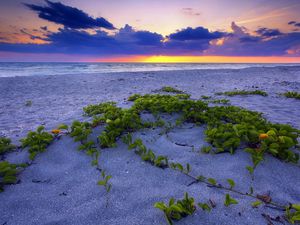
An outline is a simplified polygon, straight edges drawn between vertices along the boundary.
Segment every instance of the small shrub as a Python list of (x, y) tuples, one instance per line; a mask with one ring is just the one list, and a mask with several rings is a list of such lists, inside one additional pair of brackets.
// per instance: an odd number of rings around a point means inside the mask
[(300, 222), (300, 204), (292, 204), (286, 208), (286, 211), (285, 216), (289, 222), (293, 224)]
[(285, 92), (283, 95), (288, 98), (291, 98), (300, 99), (300, 93), (296, 92)]
[(168, 205), (167, 205), (163, 202), (158, 202), (154, 204), (154, 207), (159, 209), (164, 212), (164, 214), (168, 224), (171, 225), (173, 224), (173, 220), (177, 221), (185, 217), (194, 213), (196, 209), (194, 201), (194, 198), (188, 196), (188, 193), (185, 193), (184, 198), (175, 202), (175, 199), (173, 198), (170, 199)]
[(141, 97), (141, 95), (139, 94), (133, 94), (135, 95), (131, 95), (130, 98), (129, 96), (127, 100), (130, 101), (135, 101), (137, 99)]
[(17, 147), (11, 144), (11, 140), (9, 138), (1, 137), (0, 138), (0, 156), (10, 151), (11, 151)]
[(49, 133), (44, 131), (44, 127), (43, 126), (39, 126), (36, 132), (31, 131), (28, 133), (26, 138), (22, 139), (21, 138), (22, 148), (29, 147), (30, 159), (33, 160), (36, 156), (37, 154), (45, 151), (48, 145), (52, 142), (53, 138), (53, 136)]
[(161, 91), (165, 92), (176, 93), (185, 93), (182, 91), (177, 89), (170, 86), (165, 86), (161, 88)]
[(27, 166), (26, 164), (12, 164), (6, 161), (1, 161), (0, 164), (0, 191), (1, 193), (4, 189), (4, 185), (13, 184), (17, 183), (17, 175), (21, 168), (23, 168)]
[(267, 96), (269, 95), (265, 92), (260, 90), (248, 91), (242, 90), (238, 90), (236, 91), (230, 91), (222, 93), (223, 94), (229, 96), (244, 95), (256, 95)]

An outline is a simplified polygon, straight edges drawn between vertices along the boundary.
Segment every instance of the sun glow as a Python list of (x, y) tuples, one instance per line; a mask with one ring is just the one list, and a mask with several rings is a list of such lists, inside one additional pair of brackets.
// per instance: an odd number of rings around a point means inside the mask
[(281, 57), (270, 56), (268, 57), (258, 57), (252, 56), (254, 57), (240, 56), (169, 56), (159, 55), (157, 56), (123, 56), (108, 58), (103, 58), (93, 59), (87, 60), (93, 62), (100, 62), (123, 63), (300, 63), (300, 57), (287, 57), (289, 56)]

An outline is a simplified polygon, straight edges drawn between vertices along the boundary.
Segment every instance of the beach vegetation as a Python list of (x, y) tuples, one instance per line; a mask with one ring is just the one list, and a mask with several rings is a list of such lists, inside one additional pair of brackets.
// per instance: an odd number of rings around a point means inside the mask
[(203, 211), (207, 211), (210, 212), (212, 208), (209, 204), (205, 203), (203, 203), (199, 202), (198, 205)]
[(202, 95), (201, 98), (205, 100), (211, 99), (211, 96)]
[(268, 96), (268, 95), (265, 91), (259, 90), (250, 91), (242, 90), (237, 90), (233, 91), (221, 92), (217, 93), (217, 95), (225, 95), (229, 96), (244, 95), (255, 95)]
[(4, 137), (0, 137), (0, 156), (5, 154), (6, 153), (11, 151), (17, 148), (16, 147), (16, 146), (11, 143), (11, 139)]
[(230, 179), (227, 179), (228, 184), (230, 185), (230, 189), (233, 189), (235, 187), (235, 183), (234, 180)]
[(230, 102), (230, 100), (228, 99), (213, 99), (215, 100), (211, 100), (207, 101), (210, 103), (219, 104), (229, 104)]
[(130, 98), (129, 96), (127, 100), (130, 101), (134, 101), (142, 96), (139, 94), (134, 94), (130, 96)]
[(292, 92), (288, 91), (290, 92), (285, 92), (283, 95), (288, 98), (300, 99), (300, 93), (298, 92)]
[(182, 91), (173, 87), (169, 86), (163, 86), (161, 89), (161, 91), (165, 92), (174, 93), (184, 93), (184, 91)]
[(89, 135), (92, 133), (91, 124), (87, 122), (74, 121), (71, 126), (71, 129), (70, 136), (73, 137), (75, 142), (80, 142), (82, 145), (87, 140)]
[(1, 193), (4, 189), (4, 185), (15, 184), (18, 182), (17, 175), (20, 171), (22, 169), (26, 167), (28, 165), (26, 164), (12, 164), (6, 161), (1, 161), (0, 164), (0, 191)]
[(53, 140), (53, 136), (49, 133), (43, 130), (45, 129), (44, 126), (39, 126), (36, 131), (31, 131), (28, 133), (26, 138), (22, 139), (21, 140), (22, 146), (23, 148), (28, 147), (29, 149), (29, 153), (30, 153), (29, 157), (32, 161), (36, 156), (36, 155), (45, 151), (48, 146)]
[(188, 193), (185, 193), (183, 199), (181, 200), (177, 200), (177, 201), (173, 198), (171, 198), (167, 204), (163, 202), (156, 202), (153, 207), (160, 209), (164, 213), (166, 220), (169, 225), (173, 225), (173, 221), (177, 221), (189, 215), (191, 215), (195, 212), (196, 208), (194, 198), (188, 196)]
[(233, 198), (228, 194), (226, 194), (225, 198), (224, 205), (227, 207), (233, 204), (238, 204), (238, 201)]
[(292, 224), (294, 224), (300, 222), (300, 204), (290, 204), (290, 205), (286, 207), (285, 216), (286, 219)]
[(69, 126), (65, 124), (61, 124), (56, 128), (59, 130), (63, 131), (67, 134), (71, 133), (70, 132), (69, 129)]
[(100, 186), (103, 186), (105, 188), (106, 194), (106, 209), (108, 206), (109, 200), (108, 195), (111, 190), (112, 186), (112, 185), (109, 181), (112, 177), (111, 175), (107, 175), (105, 171), (103, 169), (101, 172), (101, 177), (103, 178), (96, 183)]
[(212, 149), (212, 147), (210, 146), (204, 146), (201, 148), (201, 152), (206, 154), (210, 153), (210, 152)]

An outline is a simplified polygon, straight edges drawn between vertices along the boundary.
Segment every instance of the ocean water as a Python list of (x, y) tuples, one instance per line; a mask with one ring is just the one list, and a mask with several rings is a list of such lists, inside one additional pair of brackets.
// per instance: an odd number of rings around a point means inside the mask
[(240, 64), (236, 63), (232, 64), (204, 63), (25, 63), (9, 62), (11, 63), (0, 62), (0, 77), (32, 76), (45, 75), (54, 75), (77, 74), (94, 74), (101, 73), (124, 72), (132, 72), (153, 71), (176, 70), (211, 69), (240, 69), (252, 67), (265, 67), (288, 66), (299, 66), (300, 64)]

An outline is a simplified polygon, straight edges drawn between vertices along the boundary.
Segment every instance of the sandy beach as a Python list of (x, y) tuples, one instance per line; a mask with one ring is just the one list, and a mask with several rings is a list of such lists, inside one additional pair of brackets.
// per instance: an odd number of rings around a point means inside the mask
[[(64, 136), (48, 147), (46, 152), (39, 154), (31, 165), (18, 176), (20, 184), (6, 186), (4, 192), (0, 194), (0, 224), (10, 225), (33, 224), (39, 225), (44, 224), (90, 224), (135, 225), (166, 224), (163, 213), (152, 206), (158, 201), (167, 201), (172, 197), (179, 199), (183, 197), (184, 192), (188, 192), (197, 202), (213, 200), (217, 205), (210, 213), (197, 209), (195, 213), (175, 223), (179, 224), (269, 224), (263, 213), (272, 217), (281, 216), (285, 212), (262, 205), (258, 208), (252, 208), (253, 199), (235, 194), (231, 194), (239, 203), (226, 208), (223, 203), (226, 192), (200, 183), (188, 186), (192, 181), (189, 177), (170, 169), (161, 169), (144, 162), (119, 139), (115, 148), (103, 149), (98, 163), (111, 175), (112, 190), (109, 194), (109, 203), (107, 208), (105, 190), (96, 184), (100, 178), (99, 173), (91, 164), (89, 156), (77, 150), (79, 144), (68, 136)], [(115, 101), (119, 107), (129, 108), (133, 103), (126, 100), (132, 94), (147, 94), (162, 93), (158, 90), (164, 86), (171, 86), (190, 94), (192, 99), (200, 99), (204, 95), (218, 99), (225, 98), (230, 100), (230, 104), (251, 110), (261, 112), (266, 119), (274, 123), (288, 124), (300, 130), (300, 101), (279, 95), (288, 91), (300, 92), (300, 66), (279, 66), (239, 69), (169, 71), (97, 74), (77, 74), (73, 75), (12, 77), (0, 78), (0, 135), (11, 138), (15, 144), (31, 130), (35, 130), (40, 125), (44, 125), (48, 132), (62, 123), (71, 124), (73, 120), (87, 121), (91, 119), (83, 115), (82, 107), (108, 101)], [(204, 174), (223, 183), (229, 178), (235, 181), (237, 189), (247, 193), (251, 180), (245, 166), (251, 164), (251, 156), (240, 149), (233, 154), (204, 154), (198, 151), (206, 144), (203, 126), (185, 123), (181, 126), (173, 128), (167, 135), (161, 135), (162, 128), (142, 130), (134, 133), (134, 138), (141, 138), (147, 147), (151, 148), (155, 153), (168, 156), (170, 160), (192, 165), (192, 174)], [(282, 204), (293, 203), (300, 203), (300, 181), (299, 164), (286, 163), (266, 154), (265, 160), (255, 169), (254, 191), (258, 194), (270, 194), (273, 200)], [(241, 96), (215, 96), (216, 93), (236, 90), (262, 90), (268, 93), (267, 97), (257, 95)], [(27, 162), (28, 154), (25, 149), (5, 155), (6, 160), (13, 163)], [(99, 126), (93, 130), (92, 138), (94, 141), (104, 128)], [(163, 117), (172, 121), (173, 117), (164, 114)], [(276, 225), (282, 222), (271, 221)]]

